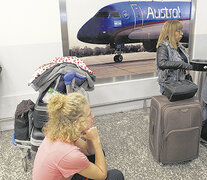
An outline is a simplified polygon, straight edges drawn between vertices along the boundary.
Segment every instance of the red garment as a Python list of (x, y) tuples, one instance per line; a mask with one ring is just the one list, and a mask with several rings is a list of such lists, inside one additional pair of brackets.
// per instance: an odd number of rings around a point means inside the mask
[(29, 81), (31, 82), (38, 77), (44, 72), (47, 71), (47, 70), (55, 65), (60, 64), (65, 62), (73, 64), (75, 64), (82, 69), (87, 71), (91, 74), (93, 73), (85, 64), (82, 60), (74, 56), (75, 57), (71, 56), (66, 56), (68, 57), (55, 57), (55, 59), (51, 60), (53, 61), (47, 64), (44, 64), (37, 69), (33, 75), (31, 80)]
[(33, 180), (59, 180), (63, 178), (67, 178), (71, 179), (74, 174), (79, 172), (89, 167), (89, 161), (86, 156), (82, 153), (78, 147), (73, 144), (63, 142), (59, 141), (51, 142), (46, 136), (39, 148), (35, 158), (33, 172)]

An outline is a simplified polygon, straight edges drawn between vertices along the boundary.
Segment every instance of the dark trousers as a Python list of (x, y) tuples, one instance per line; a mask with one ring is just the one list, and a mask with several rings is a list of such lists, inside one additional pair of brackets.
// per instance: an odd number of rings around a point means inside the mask
[(202, 112), (203, 114), (202, 127), (205, 123), (206, 125), (207, 119), (207, 105), (204, 101), (203, 103), (203, 112)]
[[(107, 176), (106, 180), (124, 180), (124, 177), (122, 172), (118, 170), (114, 169), (110, 170), (107, 171)], [(86, 180), (87, 178), (82, 176), (78, 174), (75, 174), (72, 178), (71, 180)], [(93, 163), (95, 163), (95, 155), (90, 155), (92, 156), (87, 156), (88, 160)], [(87, 179), (90, 180), (92, 179)]]

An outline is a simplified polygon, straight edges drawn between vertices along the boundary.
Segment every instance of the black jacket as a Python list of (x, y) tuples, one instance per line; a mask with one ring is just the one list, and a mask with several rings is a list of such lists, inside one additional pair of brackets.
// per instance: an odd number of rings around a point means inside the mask
[[(180, 60), (182, 61), (176, 61), (170, 60), (169, 55), (168, 48), (165, 44), (161, 43), (160, 44), (157, 50), (157, 64), (158, 68), (163, 70), (166, 69), (175, 69), (173, 70), (179, 69), (183, 69), (190, 70), (192, 69), (192, 65), (189, 64), (183, 61), (181, 56), (178, 52), (177, 57), (178, 58), (182, 59)], [(183, 51), (182, 47), (181, 46), (181, 51)]]

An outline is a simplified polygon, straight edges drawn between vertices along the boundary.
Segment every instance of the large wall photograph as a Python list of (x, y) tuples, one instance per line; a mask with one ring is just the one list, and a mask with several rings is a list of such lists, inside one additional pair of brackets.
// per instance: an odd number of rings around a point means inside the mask
[(183, 30), (184, 33), (182, 41), (187, 47), (189, 38), (191, 10), (191, 1), (184, 0), (170, 1), (166, 0), (160, 1), (135, 1), (113, 0), (100, 1), (96, 0), (85, 1), (77, 0), (67, 0), (67, 7), (68, 28), (69, 42), (69, 48), (70, 56), (77, 56), (93, 71), (97, 78), (106, 78), (151, 73), (156, 74), (156, 70), (155, 61), (157, 40), (163, 23), (168, 20), (175, 19), (182, 21), (184, 27)]

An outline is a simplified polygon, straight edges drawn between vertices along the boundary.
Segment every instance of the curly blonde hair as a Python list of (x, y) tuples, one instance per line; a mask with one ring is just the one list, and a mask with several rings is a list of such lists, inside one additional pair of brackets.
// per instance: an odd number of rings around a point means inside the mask
[(156, 48), (158, 48), (159, 44), (164, 41), (169, 41), (169, 42), (172, 46), (173, 48), (177, 49), (178, 45), (179, 45), (179, 42), (177, 46), (177, 44), (175, 38), (175, 32), (179, 30), (182, 30), (183, 28), (183, 26), (181, 22), (177, 20), (169, 20), (165, 22), (162, 27), (160, 35), (158, 41)]
[(71, 93), (67, 95), (61, 94), (59, 94), (54, 96), (50, 99), (47, 108), (48, 106), (49, 121), (48, 121), (43, 129), (43, 131), (48, 138), (52, 141), (58, 140), (66, 142), (73, 142), (79, 138), (81, 134), (81, 132), (87, 128), (87, 123), (86, 125), (85, 119), (86, 113), (84, 107), (88, 104), (86, 98), (82, 95), (78, 93)]

